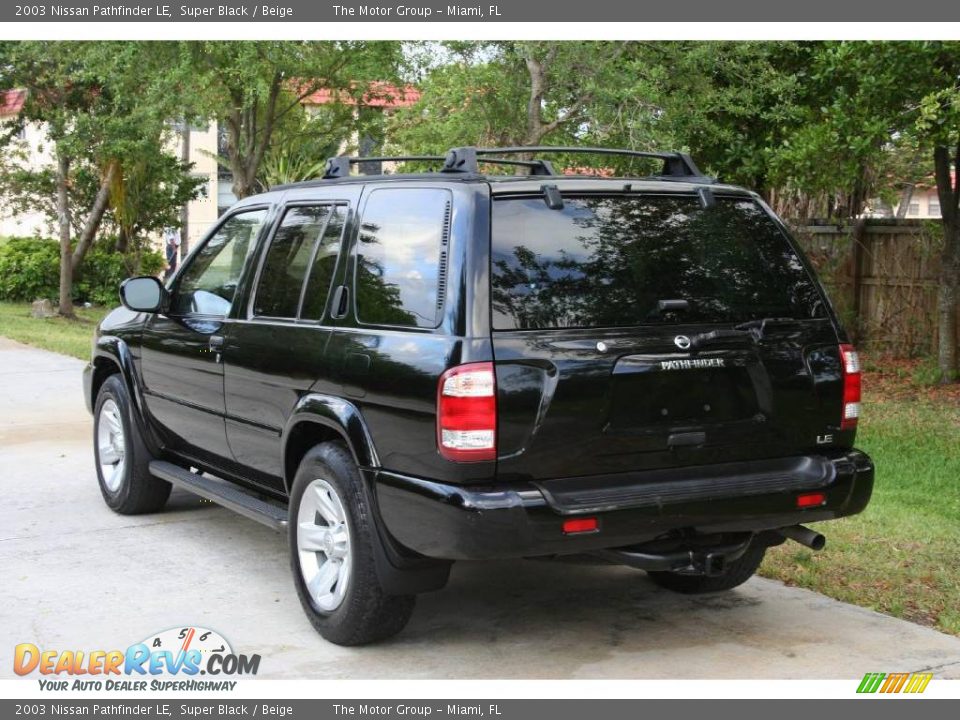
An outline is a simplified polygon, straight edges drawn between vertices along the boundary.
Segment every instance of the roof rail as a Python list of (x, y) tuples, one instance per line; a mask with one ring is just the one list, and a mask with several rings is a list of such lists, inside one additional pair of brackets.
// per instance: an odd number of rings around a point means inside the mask
[(547, 153), (586, 154), (611, 155), (660, 159), (664, 163), (661, 177), (695, 179), (712, 183), (712, 178), (708, 178), (701, 173), (689, 154), (677, 152), (658, 152), (611, 148), (559, 146), (521, 146), (498, 148), (481, 148), (466, 146), (451, 149), (445, 156), (433, 155), (382, 156), (376, 157), (353, 157), (339, 156), (328, 158), (322, 179), (335, 179), (349, 176), (351, 165), (372, 162), (421, 162), (442, 163), (440, 173), (479, 173), (479, 165), (483, 163), (528, 167), (532, 175), (548, 176), (557, 175), (550, 161), (536, 158), (528, 159), (516, 159), (491, 156), (524, 154), (530, 156)]
[(556, 175), (549, 161), (499, 158), (478, 158), (472, 152), (474, 148), (456, 148), (444, 156), (432, 155), (386, 156), (356, 157), (338, 156), (327, 159), (322, 179), (334, 179), (349, 176), (351, 165), (374, 162), (431, 162), (442, 164), (440, 172), (451, 173), (479, 172), (477, 164), (482, 163), (529, 167), (533, 175)]

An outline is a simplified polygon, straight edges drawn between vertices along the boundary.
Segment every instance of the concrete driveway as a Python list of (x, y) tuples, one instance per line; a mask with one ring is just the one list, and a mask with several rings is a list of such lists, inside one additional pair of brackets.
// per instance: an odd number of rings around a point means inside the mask
[(622, 568), (532, 561), (457, 564), (446, 590), (421, 597), (413, 621), (397, 640), (375, 647), (348, 650), (325, 643), (302, 615), (289, 575), (285, 539), (250, 521), (176, 490), (163, 514), (128, 518), (111, 513), (101, 500), (93, 469), (91, 420), (84, 409), (80, 386), (81, 362), (0, 339), (0, 578), (0, 676), (11, 677), (13, 645), (24, 642), (57, 649), (121, 649), (160, 630), (192, 624), (214, 628), (227, 638), (237, 652), (262, 654), (260, 677), (283, 678), (859, 678), (867, 671), (933, 671), (937, 677), (960, 677), (960, 639), (772, 581), (756, 578), (731, 593), (689, 599), (658, 589), (640, 572)]

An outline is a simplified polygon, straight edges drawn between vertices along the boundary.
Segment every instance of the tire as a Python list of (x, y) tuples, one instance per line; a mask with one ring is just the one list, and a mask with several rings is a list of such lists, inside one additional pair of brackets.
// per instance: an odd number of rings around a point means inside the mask
[(129, 515), (157, 512), (163, 508), (171, 491), (170, 484), (151, 475), (149, 471), (151, 456), (132, 417), (130, 402), (126, 387), (119, 375), (115, 374), (107, 378), (99, 390), (94, 411), (94, 450), (96, 471), (101, 492), (107, 505), (118, 514)]
[(730, 563), (725, 574), (713, 577), (681, 574), (673, 572), (655, 571), (648, 572), (650, 579), (659, 586), (672, 591), (685, 594), (702, 594), (726, 591), (741, 585), (753, 576), (763, 560), (766, 550), (766, 546), (753, 541), (743, 555)]
[(358, 646), (383, 640), (399, 633), (408, 623), (414, 609), (415, 595), (387, 595), (380, 585), (375, 566), (374, 544), (377, 532), (357, 468), (349, 451), (340, 443), (324, 443), (309, 450), (301, 461), (291, 490), (290, 503), (289, 542), (292, 574), (301, 605), (314, 628), (328, 641), (343, 646)]

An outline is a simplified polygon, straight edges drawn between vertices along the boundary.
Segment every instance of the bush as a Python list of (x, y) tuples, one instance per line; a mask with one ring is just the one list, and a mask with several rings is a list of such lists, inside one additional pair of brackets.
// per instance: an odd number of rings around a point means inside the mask
[(35, 238), (9, 238), (0, 249), (0, 300), (29, 301), (40, 298), (57, 299), (59, 292), (59, 244), (54, 241)]
[[(0, 300), (19, 301), (30, 301), (40, 298), (57, 299), (59, 295), (59, 245), (56, 241), (38, 238), (12, 238), (0, 247)], [(129, 276), (142, 274), (157, 275), (165, 266), (165, 258), (159, 253), (148, 249), (136, 254), (122, 255), (106, 248), (113, 246), (111, 239), (105, 239), (89, 250), (80, 269), (80, 274), (73, 286), (73, 301), (109, 305), (118, 305), (118, 285)]]

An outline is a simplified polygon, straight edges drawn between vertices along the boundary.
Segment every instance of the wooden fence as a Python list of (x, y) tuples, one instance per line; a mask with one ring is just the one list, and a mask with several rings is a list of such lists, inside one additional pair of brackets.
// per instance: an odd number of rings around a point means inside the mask
[(805, 225), (794, 229), (795, 235), (817, 269), (841, 318), (858, 343), (879, 352), (900, 356), (916, 356), (935, 352), (937, 337), (937, 280), (939, 271), (941, 239), (939, 223), (911, 220), (869, 220), (863, 229), (860, 244), (855, 243), (853, 226)]

